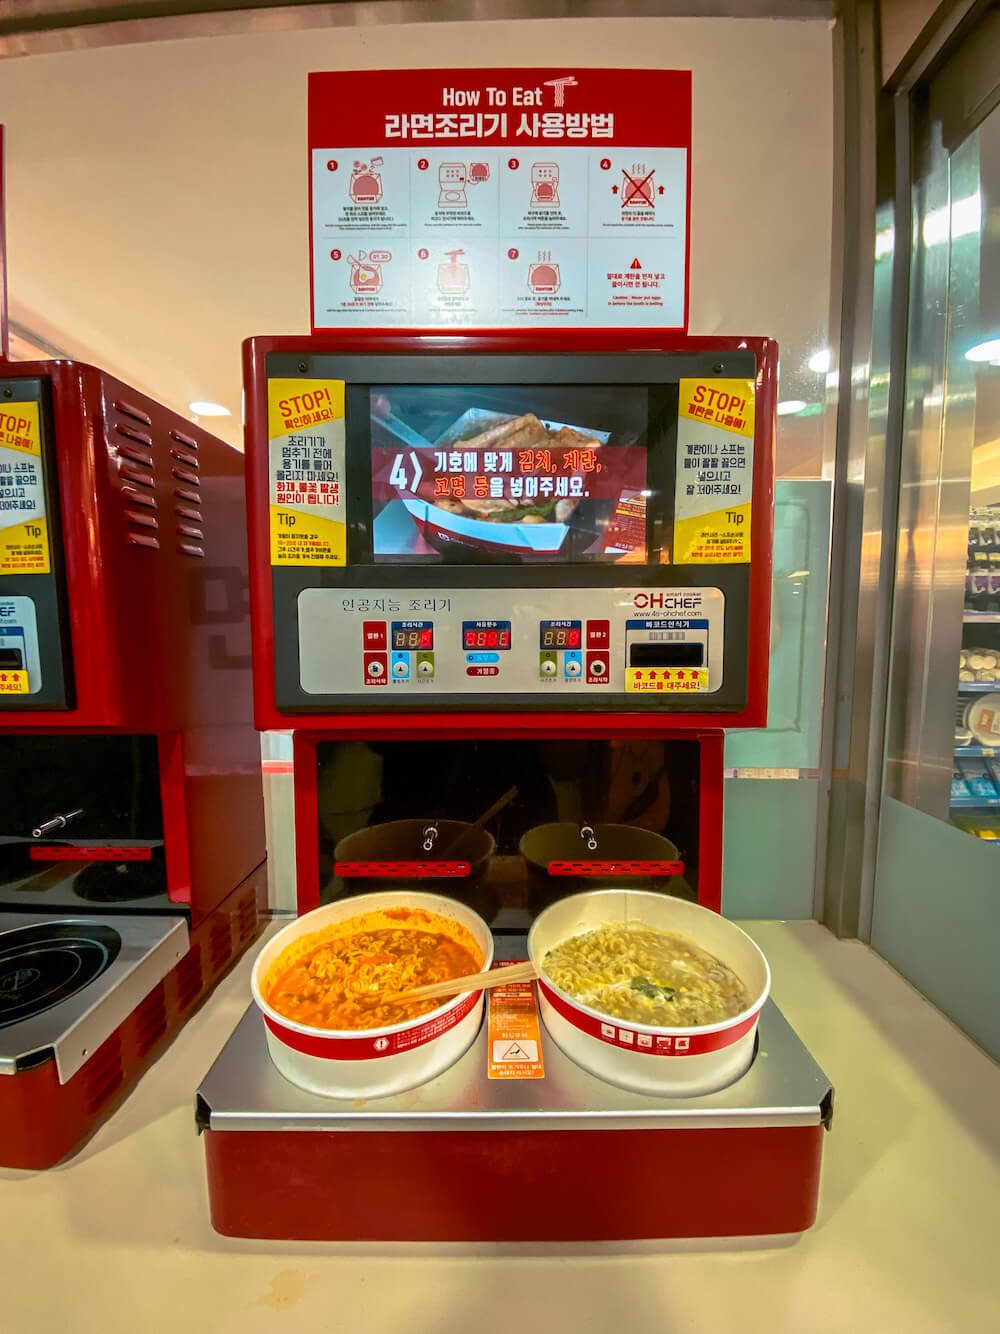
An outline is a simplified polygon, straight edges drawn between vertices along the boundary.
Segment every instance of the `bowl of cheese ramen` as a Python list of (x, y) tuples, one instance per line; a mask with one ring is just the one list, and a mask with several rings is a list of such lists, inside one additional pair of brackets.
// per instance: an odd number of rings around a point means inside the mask
[(762, 952), (748, 935), (722, 916), (696, 904), (651, 892), (608, 889), (574, 895), (557, 901), (537, 917), (528, 936), (528, 955), (539, 970), (539, 1007), (545, 1027), (556, 1044), (580, 1066), (611, 1083), (639, 1092), (669, 1096), (693, 1096), (721, 1089), (744, 1074), (752, 1062), (759, 1014), (770, 991), (770, 970)]
[(277, 1069), (293, 1083), (314, 1093), (345, 1098), (379, 1097), (412, 1088), (436, 1076), (462, 1056), (478, 1034), (483, 1012), (483, 991), (407, 1004), (397, 999), (404, 990), (490, 968), (493, 956), (492, 936), (485, 921), (465, 905), (438, 894), (395, 890), (351, 897), (307, 913), (281, 930), (263, 949), (255, 962), (251, 982), (253, 997), (263, 1016), (269, 1053)]

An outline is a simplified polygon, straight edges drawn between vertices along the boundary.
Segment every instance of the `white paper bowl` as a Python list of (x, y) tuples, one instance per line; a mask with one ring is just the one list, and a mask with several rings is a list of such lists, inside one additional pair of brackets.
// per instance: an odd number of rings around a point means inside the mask
[[(638, 1092), (668, 1096), (694, 1096), (718, 1090), (742, 1076), (752, 1063), (758, 1016), (770, 990), (770, 970), (764, 955), (746, 933), (715, 912), (683, 900), (654, 893), (612, 889), (582, 893), (558, 900), (537, 917), (528, 936), (529, 957), (539, 970), (539, 1008), (545, 1027), (556, 1044), (581, 1067), (610, 1083)], [(546, 977), (541, 963), (548, 951), (566, 939), (604, 925), (623, 923), (626, 919), (684, 935), (728, 965), (744, 983), (752, 999), (748, 1008), (738, 1015), (716, 1024), (682, 1027), (659, 1027), (615, 1019), (574, 1000)]]
[[(250, 981), (254, 1000), (263, 1015), (270, 1058), (289, 1081), (313, 1093), (351, 1099), (383, 1096), (412, 1088), (435, 1077), (462, 1056), (478, 1034), (484, 1007), (483, 991), (448, 998), (440, 1007), (414, 1019), (383, 1028), (363, 1030), (333, 1030), (300, 1024), (281, 1015), (265, 1001), (261, 985), (280, 955), (297, 940), (349, 919), (397, 908), (421, 909), (464, 926), (473, 936), (484, 956), (483, 969), (491, 967), (494, 941), (486, 921), (468, 907), (445, 896), (402, 889), (351, 897), (309, 912), (281, 930), (259, 954)], [(374, 925), (398, 927), (405, 923), (374, 918)]]

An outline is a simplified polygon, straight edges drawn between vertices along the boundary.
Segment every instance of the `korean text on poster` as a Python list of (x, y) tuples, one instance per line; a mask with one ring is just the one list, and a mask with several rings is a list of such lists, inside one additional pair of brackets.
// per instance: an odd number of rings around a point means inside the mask
[(344, 491), (345, 447), (344, 420), (344, 382), (327, 380), (273, 379), (268, 382), (269, 455), (270, 474), (270, 550), (272, 566), (341, 566), (346, 564), (346, 503)]
[(309, 75), (313, 330), (346, 327), (627, 327), (687, 328), (692, 74), (685, 70), (495, 68), (450, 70), (352, 71)]
[(677, 564), (749, 563), (752, 501), (754, 417), (754, 381), (738, 379), (680, 380), (679, 395), (673, 561)]
[(50, 573), (51, 564), (41, 447), (39, 405), (33, 402), (12, 402), (0, 407), (0, 574), (25, 574)]

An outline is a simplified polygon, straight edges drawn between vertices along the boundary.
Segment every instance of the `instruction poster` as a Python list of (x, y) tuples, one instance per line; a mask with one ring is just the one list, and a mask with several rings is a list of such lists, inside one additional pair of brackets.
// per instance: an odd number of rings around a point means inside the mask
[(0, 574), (28, 574), (49, 573), (51, 569), (38, 406), (37, 402), (11, 402), (0, 408)]
[(346, 564), (344, 389), (344, 381), (275, 378), (268, 381), (269, 460), (270, 476), (270, 550), (272, 566), (342, 566)]
[(753, 446), (755, 404), (754, 381), (737, 379), (681, 380), (679, 386), (675, 499), (674, 564), (699, 564), (746, 563), (750, 561)]
[(313, 73), (309, 81), (312, 315), (313, 331), (366, 325), (384, 327), (653, 327), (682, 330), (687, 328), (691, 111), (691, 71), (580, 69), (476, 69)]

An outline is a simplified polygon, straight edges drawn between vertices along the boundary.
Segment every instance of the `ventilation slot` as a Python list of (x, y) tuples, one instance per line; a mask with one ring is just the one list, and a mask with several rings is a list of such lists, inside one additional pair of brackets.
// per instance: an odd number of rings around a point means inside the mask
[(125, 513), (130, 524), (146, 528), (158, 529), (158, 522), (155, 516), (131, 510), (126, 510)]
[(176, 514), (179, 518), (189, 520), (194, 523), (199, 524), (203, 522), (201, 511), (184, 505), (177, 505), (175, 509)]
[(197, 452), (199, 446), (198, 442), (195, 437), (175, 429), (170, 429), (168, 433), (171, 438), (186, 449)]
[(194, 455), (178, 449), (171, 449), (171, 457), (188, 467), (195, 469), (200, 469), (200, 464), (198, 458)]
[(131, 505), (139, 505), (153, 509), (157, 509), (157, 501), (154, 495), (139, 491), (132, 484), (126, 483), (120, 487), (121, 494), (126, 502)]
[(240, 902), (237, 914), (237, 929), (239, 942), (243, 943), (252, 937), (257, 927), (257, 914), (256, 895), (251, 892)]
[(199, 491), (181, 487), (176, 487), (174, 494), (180, 499), (191, 502), (196, 505), (201, 505), (201, 497)]
[(152, 422), (150, 415), (140, 408), (127, 401), (118, 399), (113, 402), (114, 409), (121, 414), (147, 426), (151, 426)]
[(178, 1006), (182, 1012), (191, 1006), (200, 994), (202, 987), (201, 949), (196, 945), (188, 953), (174, 971), (176, 981)]
[(86, 1091), (88, 1114), (98, 1111), (120, 1086), (124, 1079), (120, 1038), (117, 1031), (103, 1044), (85, 1066), (87, 1080)]
[(152, 472), (153, 466), (153, 461), (151, 455), (135, 447), (127, 445), (118, 445), (117, 450), (118, 456), (147, 468)]
[(153, 446), (153, 439), (150, 433), (123, 423), (115, 423), (115, 429), (117, 433), (151, 450)]
[(210, 966), (213, 976), (221, 971), (232, 956), (233, 948), (231, 930), (228, 920), (220, 920), (213, 926), (210, 936)]
[(165, 1033), (167, 1028), (167, 1017), (164, 986), (161, 981), (134, 1011), (136, 1052), (140, 1058), (146, 1055)]
[(152, 534), (160, 527), (157, 518), (141, 511), (157, 509), (153, 434), (144, 428), (153, 424), (148, 413), (126, 401), (116, 400), (115, 410), (132, 421), (111, 421), (111, 430), (119, 439), (113, 440), (118, 459), (119, 489), (123, 504), (124, 537), (126, 546), (158, 550), (161, 542)]
[(155, 487), (155, 482), (152, 475), (140, 473), (133, 468), (127, 466), (123, 466), (120, 471), (122, 478), (129, 483), (135, 484), (151, 490)]
[(204, 535), (202, 530), (194, 526), (183, 524), (177, 524), (177, 530), (178, 534), (200, 541), (203, 540)]

